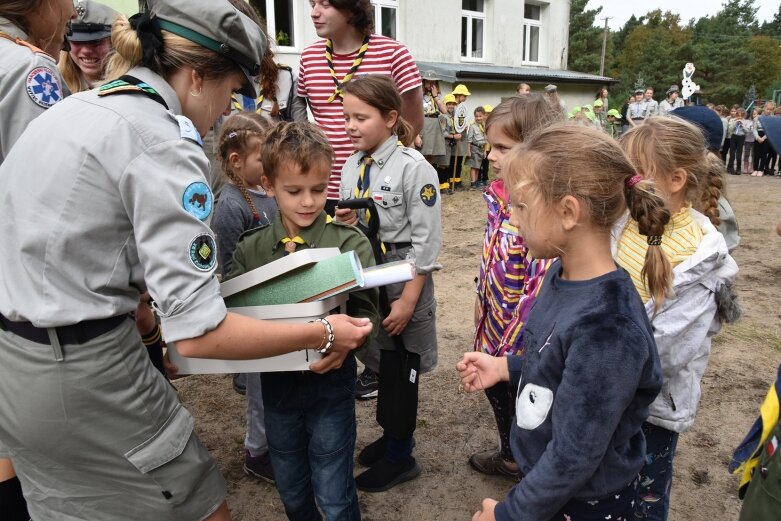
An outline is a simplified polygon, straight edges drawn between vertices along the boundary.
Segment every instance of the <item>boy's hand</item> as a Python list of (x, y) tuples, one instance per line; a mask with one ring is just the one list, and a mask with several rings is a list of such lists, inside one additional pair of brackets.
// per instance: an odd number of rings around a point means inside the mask
[(498, 503), (498, 501), (489, 498), (485, 498), (482, 503), (482, 511), (476, 512), (473, 516), (472, 521), (495, 521), (495, 508)]
[(502, 381), (509, 381), (509, 374), (508, 365), (506, 357), (494, 357), (484, 353), (476, 352), (466, 352), (461, 360), (457, 363), (456, 368), (459, 373), (460, 378), (466, 392), (473, 392), (490, 388)]
[(353, 209), (345, 208), (341, 208), (337, 207), (335, 210), (334, 219), (335, 221), (354, 226), (358, 221), (357, 213)]
[(462, 136), (462, 134), (460, 133), (454, 133), (453, 135), (453, 139), (459, 141), (457, 140), (461, 140)]
[(411, 319), (414, 312), (415, 306), (403, 298), (400, 298), (391, 303), (391, 310), (388, 316), (383, 320), (382, 324), (388, 334), (392, 336), (401, 334)]
[(310, 370), (316, 373), (324, 373), (341, 366), (349, 351), (359, 347), (364, 344), (372, 329), (371, 321), (367, 318), (355, 318), (345, 315), (340, 314), (338, 315), (329, 315), (328, 320), (331, 324), (334, 331), (334, 343), (330, 352), (324, 356), (321, 360), (310, 365)]

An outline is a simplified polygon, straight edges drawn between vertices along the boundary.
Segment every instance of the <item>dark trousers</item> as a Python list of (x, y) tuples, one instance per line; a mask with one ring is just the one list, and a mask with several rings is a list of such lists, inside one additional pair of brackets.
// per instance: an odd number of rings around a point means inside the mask
[(489, 176), (489, 161), (487, 158), (482, 160), (478, 178), (478, 181), (481, 182), (484, 186), (487, 185)]
[(727, 158), (730, 148), (731, 138), (727, 137), (724, 141), (720, 153), (722, 160), (725, 164), (725, 166), (727, 162)]
[[(765, 165), (768, 145), (767, 141), (761, 142), (757, 140), (754, 145), (754, 149), (753, 166), (754, 171), (765, 170)], [(763, 137), (765, 135), (763, 130), (758, 132), (759, 137)]]
[(673, 468), (673, 458), (676, 451), (679, 434), (646, 422), (643, 426), (643, 430), (646, 440), (646, 462), (640, 472), (640, 484), (639, 499), (636, 504), (635, 515), (635, 520), (666, 521), (669, 510)]
[(356, 437), (355, 398), (356, 364), (354, 356), (348, 356), (342, 367), (321, 375), (309, 372), (287, 372), (265, 373), (261, 381), (269, 450), (277, 488), (290, 521), (320, 521), (322, 517), (317, 507), (323, 512), (328, 520), (360, 521), (360, 513), (353, 471), (353, 455)]
[(583, 521), (628, 520), (632, 518), (633, 505), (637, 503), (638, 491), (638, 479), (636, 478), (623, 489), (604, 497), (592, 500), (586, 500), (570, 499), (551, 520)]
[(499, 434), (500, 442), (500, 454), (503, 460), (513, 462), (514, 460), (511, 448), (510, 439), (510, 432), (515, 415), (514, 402), (514, 393), (508, 382), (501, 382), (492, 387), (485, 389), (485, 393), (493, 410)]
[[(728, 171), (740, 173), (741, 169), (741, 162), (745, 137), (745, 136), (732, 135), (730, 146), (730, 155), (728, 165)], [(737, 162), (737, 166), (733, 168), (734, 162)]]

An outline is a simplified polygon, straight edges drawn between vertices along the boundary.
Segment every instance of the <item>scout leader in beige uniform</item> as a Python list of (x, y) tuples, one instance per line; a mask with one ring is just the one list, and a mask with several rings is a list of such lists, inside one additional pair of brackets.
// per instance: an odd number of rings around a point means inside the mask
[(341, 364), (349, 350), (362, 344), (371, 330), (368, 321), (333, 314), (327, 323), (303, 324), (294, 328), (227, 313), (214, 275), (217, 254), (208, 223), (213, 201), (206, 179), (208, 164), (198, 142), (219, 114), (226, 111), (234, 89), (256, 97), (250, 86), (265, 39), (258, 27), (226, 2), (207, 0), (149, 0), (149, 13), (115, 23), (113, 38), (117, 55), (108, 68), (122, 76), (102, 88), (73, 95), (31, 123), (0, 168), (0, 202), (0, 238), (7, 251), (0, 270), (0, 396), (14, 398), (0, 400), (0, 442), (9, 449), (34, 520), (229, 520), (224, 479), (193, 431), (194, 421), (160, 373), (153, 368), (128, 313), (135, 309), (141, 292), (148, 289), (161, 316), (164, 335), (187, 357), (255, 358), (321, 346), (326, 355), (312, 370), (325, 371)]
[[(5, 0), (0, 3), (0, 166), (28, 123), (64, 97), (63, 84), (56, 66), (56, 59), (63, 44), (68, 20), (76, 14), (71, 0)], [(0, 506), (4, 521), (27, 521), (29, 517), (19, 483), (3, 445), (0, 440)]]

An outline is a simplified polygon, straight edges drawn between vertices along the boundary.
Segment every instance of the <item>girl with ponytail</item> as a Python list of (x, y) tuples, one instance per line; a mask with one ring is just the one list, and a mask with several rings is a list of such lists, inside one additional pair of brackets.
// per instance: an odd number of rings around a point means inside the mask
[[(651, 320), (664, 376), (662, 391), (650, 408), (650, 415), (643, 427), (647, 443), (647, 458), (641, 474), (641, 498), (636, 507), (636, 519), (667, 520), (672, 477), (672, 462), (679, 434), (692, 427), (700, 396), (700, 381), (707, 365), (713, 335), (720, 330), (721, 322), (735, 320), (739, 312), (729, 286), (737, 273), (737, 266), (729, 255), (725, 239), (716, 228), (719, 224), (719, 200), (723, 186), (723, 166), (717, 157), (707, 150), (705, 138), (699, 128), (681, 118), (652, 117), (620, 138), (620, 144), (637, 170), (639, 178), (653, 181), (664, 196), (667, 210), (671, 216), (669, 223), (652, 231), (662, 244), (653, 248), (642, 219), (625, 219), (614, 228), (617, 243), (616, 261), (629, 272)], [(643, 257), (652, 250), (670, 263), (672, 286), (665, 296), (652, 276), (642, 270)]]
[(662, 385), (662, 374), (649, 319), (628, 273), (614, 263), (611, 248), (611, 228), (628, 211), (650, 244), (641, 264), (654, 294), (662, 303), (670, 285), (670, 265), (660, 250), (659, 240), (670, 215), (651, 181), (640, 178), (616, 142), (599, 130), (559, 122), (540, 131), (512, 149), (502, 167), (512, 206), (511, 223), (517, 227), (530, 253), (536, 259), (559, 257), (550, 267), (524, 327), (524, 356), (494, 357), (484, 353), (468, 352), (457, 365), (465, 390), (471, 392), (508, 380), (517, 392), (511, 438), (513, 456), (523, 477), (502, 502), (487, 498), (473, 520), (552, 519), (630, 519), (637, 499), (638, 474), (645, 457), (642, 423)]

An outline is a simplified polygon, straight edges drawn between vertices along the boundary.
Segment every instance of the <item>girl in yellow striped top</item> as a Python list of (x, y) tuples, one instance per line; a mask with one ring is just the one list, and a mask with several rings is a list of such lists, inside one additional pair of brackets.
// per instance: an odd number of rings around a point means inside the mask
[[(679, 434), (689, 429), (693, 423), (700, 396), (700, 383), (710, 352), (711, 338), (720, 328), (721, 320), (728, 320), (726, 309), (734, 309), (734, 297), (729, 289), (738, 267), (728, 253), (725, 240), (716, 228), (719, 223), (718, 200), (721, 194), (724, 167), (719, 158), (708, 152), (703, 134), (698, 127), (680, 118), (652, 117), (622, 136), (619, 141), (641, 177), (654, 180), (657, 189), (665, 196), (667, 208), (672, 217), (660, 236), (651, 237), (640, 234), (637, 221), (625, 219), (613, 230), (617, 239), (615, 259), (630, 275), (651, 319), (664, 377), (662, 390), (650, 408), (650, 415), (643, 427), (647, 446), (646, 464), (641, 471), (640, 501), (636, 505), (636, 519), (667, 520), (672, 474), (672, 462)], [(648, 251), (665, 254), (671, 266), (673, 285), (665, 299), (648, 290), (649, 277), (642, 269)], [(648, 248), (653, 244), (660, 244), (662, 248)]]

